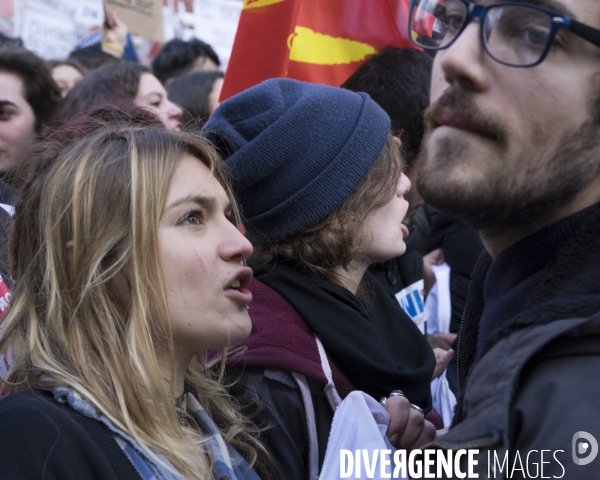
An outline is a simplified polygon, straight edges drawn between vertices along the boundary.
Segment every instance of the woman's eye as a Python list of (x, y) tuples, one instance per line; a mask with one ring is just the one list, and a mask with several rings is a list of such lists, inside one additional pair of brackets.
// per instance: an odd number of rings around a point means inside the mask
[(202, 213), (200, 212), (192, 212), (187, 214), (186, 214), (184, 218), (182, 223), (185, 225), (201, 225), (202, 223)]
[(159, 101), (155, 101), (157, 102), (152, 102), (150, 105), (156, 108), (159, 108), (161, 104), (161, 102)]
[(9, 111), (4, 109), (0, 109), (0, 119), (3, 120), (7, 120), (11, 118), (11, 114), (13, 114)]

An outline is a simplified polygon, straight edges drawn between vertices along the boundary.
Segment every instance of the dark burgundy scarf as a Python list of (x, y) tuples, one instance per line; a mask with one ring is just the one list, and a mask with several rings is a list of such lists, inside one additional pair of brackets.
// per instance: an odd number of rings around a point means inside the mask
[[(325, 384), (327, 380), (323, 370), (314, 333), (289, 303), (275, 291), (255, 278), (249, 288), (254, 296), (249, 311), (252, 322), (252, 331), (247, 339), (232, 347), (233, 353), (228, 356), (227, 361), (228, 368), (258, 367), (285, 370), (302, 374)], [(355, 388), (333, 359), (328, 356), (335, 388), (343, 400)]]

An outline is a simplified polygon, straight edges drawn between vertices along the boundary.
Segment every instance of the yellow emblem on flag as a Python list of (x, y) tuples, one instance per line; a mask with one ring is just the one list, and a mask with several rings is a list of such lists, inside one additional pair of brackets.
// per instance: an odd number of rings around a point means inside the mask
[(241, 8), (246, 9), (263, 7), (278, 3), (285, 1), (286, 0), (244, 0), (243, 7)]
[(376, 49), (368, 44), (348, 39), (321, 34), (314, 31), (306, 27), (296, 26), (295, 32), (288, 37), (288, 46), (290, 49), (290, 60), (300, 62), (323, 65), (347, 64), (364, 60), (366, 56), (376, 53)]

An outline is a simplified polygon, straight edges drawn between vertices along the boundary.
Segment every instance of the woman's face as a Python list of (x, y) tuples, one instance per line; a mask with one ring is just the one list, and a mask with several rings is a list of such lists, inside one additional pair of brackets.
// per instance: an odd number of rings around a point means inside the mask
[(36, 118), (32, 108), (24, 96), (24, 86), (21, 78), (10, 73), (0, 71), (0, 176), (5, 174), (13, 167), (20, 155), (26, 147), (35, 141), (36, 137), (35, 126)]
[(404, 196), (410, 189), (411, 185), (410, 180), (403, 173), (399, 180), (394, 197), (386, 204), (370, 212), (366, 218), (359, 239), (361, 247), (360, 259), (368, 265), (393, 258), (402, 255), (406, 250), (404, 239), (409, 233), (407, 227), (401, 223), (408, 210), (409, 205)]
[(191, 356), (203, 350), (218, 348), (239, 342), (250, 334), (251, 324), (246, 305), (253, 299), (248, 287), (252, 277), (252, 270), (241, 263), (252, 254), (252, 245), (238, 230), (232, 218), (232, 205), (223, 188), (202, 162), (190, 155), (183, 155), (171, 181), (159, 229), (160, 254), (176, 351), (178, 355)]
[(52, 76), (55, 81), (59, 87), (63, 98), (67, 95), (74, 85), (83, 78), (83, 75), (75, 68), (73, 66), (64, 64), (65, 65), (58, 65), (52, 69)]
[(169, 101), (166, 91), (158, 79), (153, 75), (145, 71), (141, 76), (138, 91), (134, 101), (135, 104), (148, 110), (157, 115), (166, 128), (172, 131), (180, 131), (182, 127), (181, 118), (183, 113), (180, 107)]
[(220, 104), (219, 100), (224, 80), (223, 78), (217, 78), (210, 93), (208, 97), (208, 106), (209, 114), (212, 114)]

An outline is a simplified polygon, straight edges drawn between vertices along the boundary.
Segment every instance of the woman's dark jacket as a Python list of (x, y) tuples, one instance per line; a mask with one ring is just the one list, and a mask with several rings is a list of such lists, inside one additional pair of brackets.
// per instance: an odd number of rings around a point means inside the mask
[(60, 404), (53, 399), (52, 393), (41, 391), (25, 391), (7, 396), (0, 401), (0, 479), (89, 480), (98, 479), (133, 480), (142, 478), (116, 441), (112, 432), (102, 423), (82, 415), (68, 406)]
[(306, 276), (289, 266), (271, 265), (255, 271), (255, 279), (250, 287), (254, 297), (249, 311), (253, 324), (251, 336), (239, 345), (245, 347), (245, 351), (228, 359), (228, 374), (230, 381), (238, 380), (230, 391), (243, 404), (258, 400), (260, 411), (255, 421), (263, 426), (272, 425), (260, 437), (273, 457), (277, 470), (282, 478), (305, 479), (308, 462), (308, 439), (305, 409), (294, 373), (300, 373), (308, 379), (315, 414), (320, 465), (324, 459), (333, 413), (323, 391), (326, 381), (316, 343), (315, 333), (322, 342), (332, 369), (335, 386), (342, 399), (352, 390), (363, 390), (378, 399), (396, 389), (404, 390), (412, 402), (418, 404), (428, 412), (431, 408), (430, 383), (435, 361), (430, 347), (410, 318), (405, 314), (392, 294), (388, 293), (367, 273), (365, 292), (368, 299), (363, 304), (347, 290), (330, 282)]

